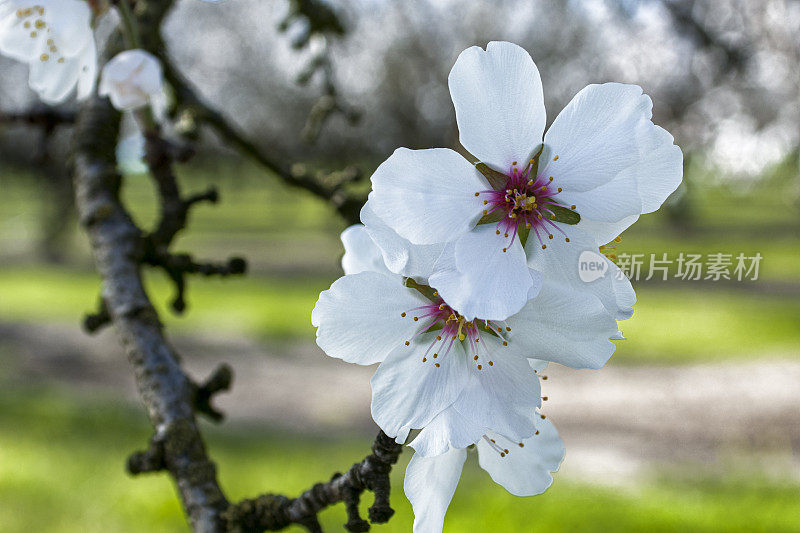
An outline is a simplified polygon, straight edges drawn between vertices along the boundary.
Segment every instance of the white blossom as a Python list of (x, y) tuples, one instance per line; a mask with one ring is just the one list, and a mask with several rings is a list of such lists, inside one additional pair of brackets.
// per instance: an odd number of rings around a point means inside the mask
[(554, 249), (569, 243), (573, 248), (593, 249), (612, 240), (645, 213), (655, 211), (682, 180), (682, 154), (669, 133), (651, 122), (652, 103), (639, 86), (614, 83), (591, 85), (580, 91), (558, 116), (543, 138), (546, 118), (540, 75), (528, 52), (514, 44), (491, 41), (485, 50), (475, 46), (462, 52), (448, 77), (462, 144), (482, 164), (474, 165), (451, 149), (397, 150), (374, 172), (369, 203), (375, 216), (406, 240), (415, 245), (452, 244), (455, 263), (447, 265), (459, 283), (438, 279), (447, 289), (441, 292), (462, 316), (503, 319), (519, 311), (539, 288), (539, 279), (528, 270), (548, 262), (563, 263)]
[(91, 25), (91, 11), (86, 1), (78, 0), (0, 0), (0, 53), (29, 64), (29, 85), (45, 103), (55, 104), (65, 101), (77, 86), (77, 97), (81, 99), (91, 94), (95, 84), (97, 64), (97, 52)]
[[(517, 313), (504, 321), (463, 317), (433, 287), (404, 281), (404, 277), (386, 271), (378, 262), (374, 244), (363, 237), (366, 230), (355, 227), (345, 231), (346, 264), (352, 273), (344, 276), (321, 294), (312, 314), (312, 322), (317, 328), (317, 344), (330, 356), (361, 365), (380, 363), (372, 380), (372, 415), (379, 427), (402, 443), (412, 429), (425, 428), (448, 407), (459, 416), (448, 417), (448, 422), (466, 421), (443, 431), (444, 438), (416, 449), (422, 456), (440, 455), (452, 447), (464, 447), (477, 441), (490, 429), (518, 442), (533, 435), (536, 429), (535, 411), (541, 404), (539, 381), (532, 366), (548, 360), (577, 368), (601, 368), (616, 349), (609, 339), (618, 335), (616, 322), (596, 295), (544, 279), (539, 294)], [(446, 262), (450, 247), (444, 248), (437, 262)], [(409, 262), (418, 262), (415, 253), (419, 248), (409, 249)]]
[(149, 104), (153, 104), (155, 113), (160, 115), (163, 110), (163, 74), (161, 65), (158, 59), (148, 52), (138, 49), (124, 50), (112, 58), (102, 69), (98, 90), (99, 96), (108, 96), (113, 106), (119, 110), (128, 111), (142, 107)]

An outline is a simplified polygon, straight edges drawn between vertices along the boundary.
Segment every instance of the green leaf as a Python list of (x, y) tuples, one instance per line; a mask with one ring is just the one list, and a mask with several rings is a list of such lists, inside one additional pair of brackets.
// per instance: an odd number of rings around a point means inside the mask
[(477, 225), (494, 223), (498, 222), (504, 218), (508, 214), (503, 209), (499, 209), (484, 216), (477, 222)]
[(487, 180), (493, 189), (499, 191), (503, 190), (507, 183), (509, 178), (507, 175), (493, 169), (484, 163), (480, 162), (475, 165), (477, 170), (481, 172)]
[(521, 223), (518, 227), (518, 236), (521, 244), (524, 247), (527, 241), (529, 235), (530, 229), (527, 225)]
[(560, 205), (551, 204), (546, 206), (545, 209), (552, 211), (553, 215), (548, 217), (552, 220), (566, 224), (575, 225), (579, 223), (581, 218), (578, 213)]
[(533, 161), (529, 176), (534, 180), (538, 174), (539, 159), (545, 145), (541, 143), (530, 159)]
[(438, 301), (438, 296), (433, 288), (426, 285), (417, 283), (413, 278), (406, 278), (405, 282), (405, 286), (416, 290), (428, 299), (433, 302)]

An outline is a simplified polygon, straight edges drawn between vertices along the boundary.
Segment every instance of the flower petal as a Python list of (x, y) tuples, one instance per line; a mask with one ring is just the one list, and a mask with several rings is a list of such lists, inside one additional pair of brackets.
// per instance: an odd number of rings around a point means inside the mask
[(391, 276), (392, 272), (387, 269), (380, 249), (373, 241), (365, 226), (360, 224), (355, 224), (345, 229), (342, 233), (340, 238), (344, 246), (345, 252), (342, 258), (342, 267), (346, 275), (355, 274), (366, 271), (383, 273)]
[(516, 496), (531, 496), (543, 493), (549, 488), (553, 480), (551, 473), (557, 471), (564, 457), (565, 451), (563, 442), (550, 420), (541, 420), (537, 428), (539, 433), (522, 441), (522, 447), (517, 443), (493, 433), (486, 434), (488, 438), (494, 439), (499, 447), (507, 446), (508, 453), (503, 455), (488, 442), (483, 439), (477, 443), (480, 466), (489, 473), (494, 481)]
[(501, 172), (507, 172), (514, 161), (525, 162), (540, 144), (546, 121), (542, 84), (537, 67), (526, 50), (514, 44), (506, 42), (489, 42), (485, 51), (476, 46), (464, 50), (459, 56), (448, 77), (449, 88), (455, 108), (461, 143), (465, 149), (481, 161)]
[(489, 224), (478, 227), (457, 240), (449, 256), (450, 247), (446, 248), (436, 265), (434, 274), (430, 278), (430, 284), (438, 290), (445, 302), (469, 320), (476, 318), (487, 320), (503, 320), (520, 310), (529, 299), (529, 294), (535, 294), (538, 289), (535, 285), (541, 280), (531, 273), (527, 266), (525, 251), (517, 238), (510, 247), (506, 238), (496, 235), (494, 225)]
[(510, 352), (518, 356), (550, 361), (574, 368), (601, 368), (615, 351), (615, 345), (608, 340), (618, 332), (616, 323), (598, 298), (589, 292), (576, 290), (545, 278), (541, 292), (518, 313), (506, 321), (511, 328), (509, 343)]
[(643, 205), (642, 213), (649, 213), (658, 209), (663, 203), (679, 186), (683, 177), (683, 155), (681, 149), (673, 143), (673, 137), (665, 130), (658, 126), (651, 126), (648, 130), (641, 148), (643, 155), (643, 160), (638, 166), (635, 172), (638, 180), (638, 189)]
[(623, 170), (641, 160), (640, 143), (648, 141), (645, 128), (648, 123), (651, 129), (652, 102), (639, 86), (615, 83), (608, 83), (600, 85), (589, 85), (578, 93), (556, 118), (545, 135), (545, 147), (540, 158), (547, 163), (540, 169), (540, 174), (555, 177), (557, 185), (563, 189), (581, 192), (590, 190), (610, 181)]
[(483, 203), (474, 193), (487, 189), (488, 185), (474, 166), (456, 152), (446, 149), (411, 150), (399, 147), (372, 175), (373, 190), (369, 196), (369, 202), (374, 213), (402, 237), (416, 244), (434, 244), (454, 240), (473, 227), (481, 215)]
[(391, 271), (400, 275), (413, 278), (424, 283), (433, 271), (434, 265), (445, 245), (441, 244), (417, 245), (400, 236), (381, 219), (373, 213), (369, 200), (361, 210), (361, 220), (365, 225), (367, 231), (382, 255), (386, 267)]
[(418, 455), (425, 457), (443, 454), (453, 448), (465, 448), (477, 442), (486, 431), (486, 428), (475, 424), (467, 417), (463, 416), (451, 406), (445, 409), (423, 428), (409, 445), (414, 448)]
[(616, 222), (631, 216), (638, 216), (642, 211), (642, 201), (639, 195), (635, 170), (639, 165), (623, 170), (619, 175), (610, 181), (590, 190), (585, 192), (566, 190), (559, 194), (558, 199), (567, 205), (576, 205), (576, 211), (582, 216), (577, 228), (585, 221)]
[(638, 220), (640, 214), (635, 214), (627, 217), (615, 222), (604, 222), (595, 220), (591, 220), (582, 218), (577, 227), (584, 232), (593, 236), (597, 246), (606, 244), (610, 242), (620, 235), (634, 223)]
[[(510, 344), (504, 347), (496, 337), (486, 334), (481, 337), (478, 361), (472, 361), (475, 354), (469, 353), (470, 380), (460, 396), (453, 404), (453, 408), (462, 416), (472, 421), (475, 425), (492, 429), (517, 440), (529, 437), (535, 432), (534, 410), (541, 405), (541, 391), (539, 381), (525, 356), (519, 356), (519, 351), (515, 352), (509, 350)], [(481, 364), (481, 370), (477, 369), (477, 364)]]
[(65, 62), (59, 63), (53, 57), (45, 61), (35, 60), (30, 63), (29, 82), (31, 89), (35, 91), (44, 102), (51, 104), (63, 103), (75, 87), (80, 73), (80, 57), (74, 58), (65, 58)]
[[(394, 437), (405, 428), (422, 428), (429, 424), (436, 415), (453, 403), (463, 389), (468, 373), (466, 366), (466, 357), (460, 344), (455, 343), (447, 354), (439, 353), (437, 358), (432, 357), (436, 348), (426, 355), (426, 350), (435, 340), (435, 334), (427, 334), (420, 337), (408, 347), (402, 345), (394, 349), (380, 365), (371, 380), (372, 394), (371, 410), (373, 418), (378, 425), (387, 435)], [(422, 358), (427, 356), (427, 361), (423, 363)]]
[[(532, 269), (539, 271), (547, 281), (564, 285), (576, 291), (594, 294), (603, 304), (615, 319), (622, 320), (629, 318), (632, 313), (631, 307), (635, 301), (635, 295), (629, 281), (626, 286), (622, 279), (619, 284), (614, 281), (617, 277), (624, 277), (616, 265), (599, 252), (597, 242), (593, 236), (577, 228), (565, 228), (570, 238), (570, 243), (560, 238), (551, 240), (546, 251), (534, 246), (528, 246), (528, 263)], [(582, 280), (579, 269), (582, 261), (586, 261), (587, 257), (597, 263), (607, 264), (605, 273), (596, 279), (589, 281)]]
[(348, 362), (365, 365), (383, 361), (391, 351), (413, 336), (419, 325), (410, 318), (402, 318), (401, 313), (430, 302), (414, 290), (404, 287), (400, 277), (372, 272), (362, 272), (357, 274), (344, 276), (333, 283), (329, 289), (321, 293), (311, 316), (312, 324), (317, 327), (316, 339), (318, 344), (329, 356), (342, 359)]
[(466, 449), (454, 449), (447, 453), (433, 457), (423, 457), (415, 453), (407, 466), (404, 483), (404, 492), (411, 503), (415, 515), (413, 529), (413, 533), (441, 533), (446, 512), (457, 486), (467, 454)]
[(80, 64), (76, 95), (79, 100), (83, 100), (87, 98), (94, 92), (97, 76), (97, 51), (94, 39), (91, 39), (85, 49), (79, 56), (79, 60)]

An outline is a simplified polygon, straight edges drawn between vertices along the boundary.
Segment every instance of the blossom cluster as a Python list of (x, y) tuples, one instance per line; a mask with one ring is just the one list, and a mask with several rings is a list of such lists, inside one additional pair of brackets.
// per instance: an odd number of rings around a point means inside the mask
[[(42, 101), (52, 105), (64, 102), (75, 92), (78, 99), (85, 99), (94, 92), (97, 85), (98, 57), (93, 27), (97, 14), (86, 0), (0, 0), (0, 53), (27, 64), (29, 68), (29, 85)], [(148, 105), (156, 105), (156, 115), (164, 105), (162, 72), (159, 60), (145, 50), (134, 49), (123, 51), (110, 60), (103, 68), (97, 94), (108, 97), (118, 110), (128, 111)], [(213, 3), (219, 0), (204, 0)]]
[[(372, 190), (361, 212), (361, 223), (343, 231), (345, 274), (322, 293), (311, 315), (319, 346), (330, 356), (361, 365), (378, 364), (372, 380), (372, 417), (385, 433), (415, 450), (407, 469), (404, 487), (415, 513), (414, 532), (440, 532), (469, 449), (477, 449), (479, 465), (512, 494), (526, 496), (545, 492), (564, 456), (564, 446), (553, 425), (541, 412), (540, 372), (551, 362), (575, 368), (601, 369), (616, 349), (612, 341), (623, 338), (617, 322), (630, 317), (636, 298), (630, 282), (600, 250), (640, 217), (659, 208), (682, 181), (682, 154), (668, 132), (652, 123), (652, 102), (639, 86), (611, 83), (589, 86), (580, 91), (545, 131), (546, 115), (539, 72), (529, 53), (510, 42), (490, 42), (486, 48), (471, 47), (461, 53), (447, 78), (465, 155), (449, 149), (397, 150), (371, 175)], [(601, 258), (609, 275), (585, 283), (579, 272), (580, 255), (590, 251)]]

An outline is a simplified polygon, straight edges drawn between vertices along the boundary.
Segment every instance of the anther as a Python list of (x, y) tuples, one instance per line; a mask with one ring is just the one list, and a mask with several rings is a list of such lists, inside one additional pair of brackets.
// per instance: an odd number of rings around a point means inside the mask
[(548, 397), (547, 396), (543, 396), (542, 399), (543, 401), (547, 401), (548, 399)]
[(539, 435), (540, 431), (539, 433), (539, 430), (536, 430), (535, 435)]
[(503, 252), (507, 252), (507, 248), (503, 248), (502, 250)]
[(507, 238), (508, 237), (508, 233), (504, 233), (504, 237)]
[(410, 344), (411, 343), (407, 340), (406, 342), (405, 340), (405, 346), (409, 346)]
[(510, 332), (511, 330), (511, 328), (507, 326), (505, 327), (506, 331)]
[(482, 211), (483, 215), (487, 215), (488, 214), (488, 210), (484, 210)]
[(434, 359), (438, 357), (438, 353), (434, 353), (433, 356)]
[(551, 183), (554, 179), (554, 177), (552, 176), (551, 177), (550, 175), (549, 180)]
[(496, 234), (499, 235), (500, 233), (500, 231), (498, 230), (496, 230)]
[(503, 346), (507, 346), (508, 345), (507, 341), (504, 341), (502, 342)]
[(559, 192), (562, 192), (563, 190), (563, 189), (559, 187), (558, 189), (557, 187), (557, 191)]
[(570, 240), (567, 236), (565, 239), (565, 242), (569, 243), (570, 241)]
[(401, 317), (405, 317), (406, 316), (406, 312), (402, 312), (401, 315)]
[(554, 237), (554, 235), (552, 234), (548, 234), (548, 238), (552, 240)]
[(576, 205), (572, 204), (574, 205), (571, 205), (570, 209), (574, 210), (576, 209)]
[(482, 370), (482, 365), (478, 364), (477, 367), (478, 370)]
[(422, 360), (423, 364), (424, 363), (427, 361), (427, 357), (423, 357)]
[(435, 367), (438, 368), (440, 367), (440, 364), (438, 363), (434, 363)]
[(559, 157), (557, 154), (553, 159), (553, 161), (557, 161), (559, 158)]
[(473, 358), (476, 362), (479, 358), (479, 357), (476, 353), (476, 356), (475, 354)]
[(484, 205), (487, 205), (488, 204), (488, 200), (484, 200)]
[(493, 361), (489, 360), (491, 361), (488, 361), (489, 366), (493, 366)]
[(522, 448), (524, 447), (524, 443), (521, 442), (517, 444), (520, 446), (518, 447)]
[(477, 191), (474, 195), (476, 196), (474, 197), (477, 197), (481, 194), (478, 192)]
[(436, 339), (440, 341), (441, 339), (442, 341), (442, 337), (438, 335), (437, 335)]
[(541, 377), (542, 380), (547, 380), (548, 378), (548, 376), (544, 375), (542, 376)]
[(546, 415), (542, 414), (540, 416), (541, 419), (545, 419), (546, 417)]
[(415, 322), (419, 320), (419, 317), (415, 317), (417, 316), (413, 317)]

